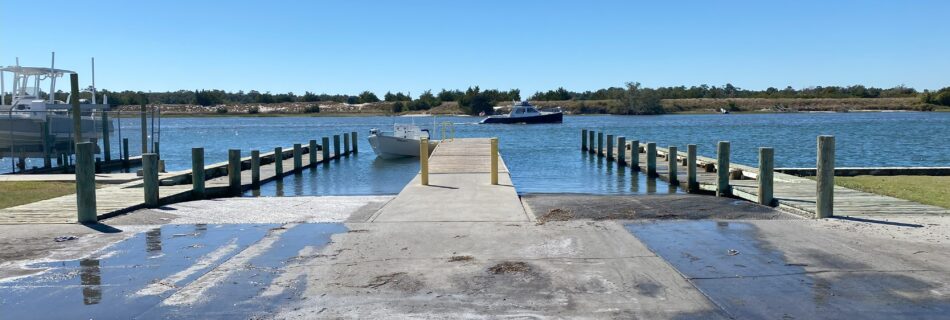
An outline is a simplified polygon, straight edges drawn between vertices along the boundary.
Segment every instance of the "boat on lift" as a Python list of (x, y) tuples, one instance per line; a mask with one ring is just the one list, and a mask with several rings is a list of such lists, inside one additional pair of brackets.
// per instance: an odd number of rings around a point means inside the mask
[[(421, 139), (430, 137), (429, 130), (420, 128), (412, 124), (393, 124), (393, 132), (383, 132), (376, 128), (370, 129), (370, 134), (368, 138), (369, 142), (377, 156), (386, 159), (392, 159), (406, 157), (419, 157)], [(436, 141), (429, 140), (429, 152), (431, 153), (437, 145)]]
[(527, 101), (522, 102), (513, 106), (511, 112), (506, 115), (502, 115), (490, 116), (482, 120), (480, 123), (485, 124), (495, 123), (508, 124), (523, 123), (527, 124), (546, 123), (563, 123), (563, 113), (561, 110), (551, 111), (539, 111)]
[[(5, 93), (0, 100), (0, 158), (7, 157), (19, 158), (21, 163), (27, 158), (39, 158), (73, 153), (72, 144), (74, 140), (73, 120), (71, 114), (72, 107), (69, 103), (55, 99), (57, 79), (77, 72), (55, 68), (55, 53), (50, 68), (20, 66), (18, 58), (16, 65), (0, 68), (0, 92), (7, 92), (6, 83), (7, 73), (12, 74), (12, 94), (8, 97)], [(86, 99), (78, 99), (80, 104), (80, 115), (81, 140), (86, 141), (102, 138), (103, 131), (109, 132), (113, 130), (111, 123), (107, 123), (104, 129), (100, 114), (110, 109), (107, 97), (102, 96), (102, 102), (98, 104), (93, 72), (92, 85), (82, 91), (91, 93), (91, 101)], [(43, 93), (40, 88), (44, 80), (49, 82), (49, 93)], [(70, 101), (72, 97), (70, 92), (65, 101)]]

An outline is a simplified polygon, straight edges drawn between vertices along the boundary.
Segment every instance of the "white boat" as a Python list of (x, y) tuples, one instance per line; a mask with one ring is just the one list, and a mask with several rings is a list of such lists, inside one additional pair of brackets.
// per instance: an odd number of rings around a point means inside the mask
[[(370, 134), (368, 138), (369, 142), (377, 156), (386, 159), (391, 159), (405, 157), (418, 157), (420, 150), (420, 140), (423, 138), (429, 138), (429, 131), (410, 124), (394, 124), (393, 132), (383, 132), (376, 128), (371, 129)], [(438, 142), (430, 140), (428, 145), (430, 154), (434, 149)]]
[[(54, 68), (55, 62), (49, 67), (21, 67), (18, 60), (16, 65), (0, 68), (0, 92), (6, 92), (6, 73), (12, 73), (12, 100), (0, 99), (0, 158), (7, 157), (19, 158), (22, 164), (23, 158), (38, 158), (50, 155), (68, 154), (72, 152), (73, 132), (73, 120), (70, 113), (72, 108), (70, 104), (55, 99), (55, 94), (48, 94), (48, 99), (41, 98), (41, 81), (49, 81), (49, 93), (56, 93), (56, 79), (77, 72)], [(107, 97), (103, 96), (102, 103), (96, 103), (96, 94), (94, 84), (83, 91), (92, 93), (92, 102), (79, 98), (81, 115), (80, 117), (81, 139), (85, 141), (102, 138), (103, 131), (109, 132), (113, 129), (111, 123), (107, 123), (108, 128), (104, 128), (101, 119), (101, 113), (109, 110)], [(66, 100), (68, 101), (72, 98), (70, 93)]]

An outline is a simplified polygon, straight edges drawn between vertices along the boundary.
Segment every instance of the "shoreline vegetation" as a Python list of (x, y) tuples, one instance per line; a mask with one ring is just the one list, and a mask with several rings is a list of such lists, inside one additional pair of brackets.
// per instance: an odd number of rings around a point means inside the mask
[[(736, 112), (766, 112), (773, 113), (798, 112), (906, 111), (950, 111), (950, 86), (934, 91), (922, 91), (902, 86), (885, 89), (857, 85), (844, 87), (840, 86), (754, 90), (741, 89), (730, 84), (722, 86), (662, 87), (650, 88), (631, 81), (623, 87), (613, 87), (581, 92), (570, 91), (563, 88), (535, 93), (525, 99), (542, 108), (560, 108), (569, 114), (655, 115), (660, 114)], [(386, 92), (381, 99), (374, 92), (364, 91), (356, 95), (305, 93), (299, 96), (291, 92), (274, 94), (268, 92), (248, 91), (228, 92), (220, 90), (183, 90), (171, 92), (100, 91), (104, 95), (108, 95), (110, 104), (124, 111), (137, 111), (141, 105), (159, 106), (164, 115), (276, 115), (291, 114), (376, 115), (387, 114), (480, 115), (506, 111), (505, 107), (522, 100), (520, 89), (482, 89), (476, 85), (465, 90), (442, 90), (436, 93), (428, 89), (415, 97), (410, 93)], [(57, 98), (65, 93), (57, 92)]]

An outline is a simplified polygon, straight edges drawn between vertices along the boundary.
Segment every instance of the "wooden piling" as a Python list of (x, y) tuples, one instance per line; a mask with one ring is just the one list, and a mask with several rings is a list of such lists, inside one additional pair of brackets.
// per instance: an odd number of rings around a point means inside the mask
[(598, 132), (597, 135), (597, 153), (596, 151), (597, 156), (603, 156), (604, 154), (604, 133), (602, 132)]
[(302, 168), (302, 145), (298, 143), (294, 143), (296, 144), (293, 144), (293, 163), (294, 169), (293, 167), (294, 172), (299, 172)]
[(108, 117), (108, 113), (102, 110), (102, 128), (103, 150), (104, 159), (106, 162), (110, 162), (112, 158), (111, 155), (111, 147), (109, 129), (109, 125), (110, 123)]
[(625, 166), (627, 165), (626, 160), (626, 140), (624, 136), (618, 136), (617, 139), (617, 149), (618, 147), (617, 162), (618, 162), (620, 166)]
[(771, 206), (773, 202), (774, 153), (773, 148), (762, 147), (764, 148), (759, 148), (759, 165), (757, 178), (758, 188), (758, 202), (759, 204)]
[(491, 162), (490, 161), (491, 167), (491, 185), (498, 185), (498, 138), (491, 138), (491, 152), (490, 156)]
[(343, 150), (344, 148), (343, 154), (345, 155), (349, 155), (351, 150), (351, 148), (350, 135), (345, 133), (343, 135), (342, 133), (343, 139)]
[(340, 154), (340, 136), (338, 135), (334, 135), (333, 138), (333, 154), (334, 158), (339, 158)]
[(835, 137), (828, 135), (818, 136), (817, 147), (817, 175), (816, 173), (817, 187), (816, 218), (826, 218), (834, 216), (833, 211), (834, 189), (835, 145)]
[(610, 161), (614, 159), (614, 152), (613, 148), (614, 140), (614, 136), (612, 135), (607, 135), (606, 138), (606, 156), (608, 161)]
[(639, 163), (640, 155), (640, 148), (638, 140), (633, 140), (630, 142), (631, 148), (631, 155), (630, 164), (631, 168), (635, 171), (640, 171)]
[(420, 174), (421, 184), (425, 186), (429, 185), (429, 181), (428, 158), (429, 158), (428, 151), (429, 153), (428, 147), (429, 143), (428, 138), (420, 138), (420, 148), (419, 152), (420, 158)]
[(260, 150), (251, 150), (251, 181), (252, 185), (255, 189), (259, 187), (260, 183)]
[(231, 195), (240, 195), (242, 191), (241, 188), (241, 153), (239, 149), (230, 149), (228, 152), (228, 171), (229, 191)]
[(159, 204), (159, 192), (158, 169), (158, 155), (151, 153), (146, 153), (142, 155), (142, 163), (144, 198), (145, 206), (149, 208), (156, 208)]
[(656, 144), (653, 142), (648, 142), (647, 145), (646, 155), (647, 159), (646, 158), (647, 164), (647, 177), (657, 177), (656, 164), (657, 153), (656, 150)]
[(322, 143), (321, 147), (322, 151), (322, 160), (324, 164), (328, 164), (327, 160), (331, 159), (330, 158), (329, 137), (322, 137)]
[(583, 151), (587, 151), (588, 149), (587, 139), (588, 131), (587, 129), (582, 129), (581, 134), (581, 150)]
[(85, 142), (76, 144), (76, 160), (75, 177), (76, 185), (77, 213), (78, 223), (97, 223), (96, 204), (95, 167), (93, 156), (94, 150), (92, 143)]
[(668, 146), (667, 161), (668, 165), (669, 185), (675, 185), (679, 184), (677, 171), (678, 167), (677, 158), (677, 146)]
[(694, 144), (688, 144), (687, 149), (687, 191), (691, 193), (697, 192), (699, 188), (697, 172), (697, 146)]
[(593, 131), (589, 131), (588, 134), (588, 153), (594, 153), (596, 152), (595, 145), (595, 132)]
[(352, 153), (358, 153), (358, 142), (357, 138), (358, 138), (357, 132), (354, 131), (350, 133), (351, 137), (351, 149)]
[(204, 148), (198, 147), (192, 149), (192, 184), (193, 186), (192, 195), (194, 199), (205, 199), (205, 179)]
[(309, 165), (313, 165), (318, 162), (317, 161), (317, 144), (316, 140), (309, 140), (308, 151)]
[(274, 164), (275, 176), (279, 181), (283, 176), (283, 169), (282, 165), (283, 161), (283, 154), (282, 147), (275, 147), (274, 152)]
[(731, 188), (729, 184), (729, 173), (730, 151), (730, 143), (727, 141), (720, 141), (717, 146), (717, 179), (716, 196), (721, 197), (731, 195)]
[(122, 155), (123, 167), (127, 169), (128, 168), (130, 167), (129, 144), (128, 138), (123, 138), (122, 141)]
[(156, 141), (153, 143), (152, 153), (154, 153), (161, 159), (160, 147), (160, 143)]

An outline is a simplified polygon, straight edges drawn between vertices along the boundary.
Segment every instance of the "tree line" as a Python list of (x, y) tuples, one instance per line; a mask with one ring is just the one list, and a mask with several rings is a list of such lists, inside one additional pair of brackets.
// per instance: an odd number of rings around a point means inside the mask
[[(730, 98), (887, 98), (916, 97), (920, 93), (916, 90), (902, 85), (887, 89), (857, 85), (844, 87), (838, 86), (814, 87), (795, 89), (790, 86), (783, 89), (771, 87), (764, 90), (753, 90), (738, 88), (731, 84), (727, 84), (723, 86), (711, 86), (705, 84), (698, 86), (688, 87), (684, 86), (647, 88), (640, 89), (653, 91), (663, 99)], [(552, 90), (538, 92), (531, 96), (529, 100), (540, 101), (589, 100), (612, 100), (621, 99), (628, 88), (611, 87), (592, 91), (577, 92), (559, 88)]]

